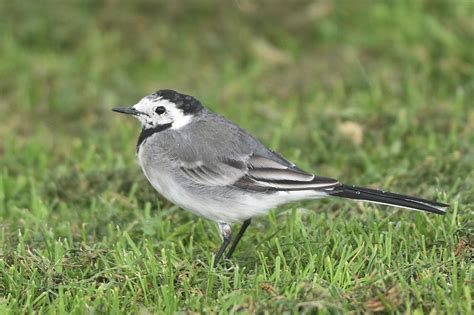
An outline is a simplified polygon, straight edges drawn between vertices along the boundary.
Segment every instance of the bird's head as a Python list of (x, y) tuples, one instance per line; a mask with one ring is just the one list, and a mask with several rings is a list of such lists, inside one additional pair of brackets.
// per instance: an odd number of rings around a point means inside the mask
[(133, 115), (139, 120), (145, 129), (158, 127), (166, 125), (173, 129), (178, 129), (186, 125), (197, 115), (203, 110), (203, 106), (198, 100), (191, 96), (182, 94), (172, 90), (161, 90), (144, 97), (136, 104), (130, 107), (114, 108), (113, 111), (121, 113)]

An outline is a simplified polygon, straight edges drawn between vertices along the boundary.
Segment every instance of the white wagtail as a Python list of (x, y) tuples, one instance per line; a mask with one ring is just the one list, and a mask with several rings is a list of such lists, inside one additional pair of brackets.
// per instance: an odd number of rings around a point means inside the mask
[(136, 146), (136, 150), (140, 166), (151, 185), (163, 196), (177, 205), (203, 217), (217, 222), (224, 240), (213, 261), (216, 266), (231, 240), (231, 223), (244, 222), (225, 258), (230, 258), (243, 234), (251, 222), (251, 218), (265, 214), (272, 208), (292, 201), (330, 197), (339, 197), (358, 200), (439, 214), (444, 214), (448, 205), (441, 203), (384, 191), (342, 184), (338, 180), (314, 175), (304, 171), (280, 155), (267, 148), (250, 134), (235, 124), (208, 110), (194, 97), (171, 90), (160, 90), (143, 98), (135, 105), (131, 107), (112, 109), (114, 111), (135, 116), (142, 123), (142, 129)]

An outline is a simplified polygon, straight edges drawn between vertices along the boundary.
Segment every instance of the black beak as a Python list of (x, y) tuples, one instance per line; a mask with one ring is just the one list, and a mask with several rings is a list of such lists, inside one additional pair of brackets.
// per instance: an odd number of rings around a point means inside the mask
[(142, 113), (138, 111), (135, 108), (131, 107), (120, 107), (118, 108), (113, 108), (112, 111), (119, 112), (119, 113), (135, 115)]

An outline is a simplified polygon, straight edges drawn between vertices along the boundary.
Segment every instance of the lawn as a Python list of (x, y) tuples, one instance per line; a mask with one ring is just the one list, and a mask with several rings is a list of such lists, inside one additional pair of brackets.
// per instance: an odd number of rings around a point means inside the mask
[[(67, 3), (51, 1), (0, 1), (0, 314), (39, 313), (242, 313), (246, 314), (379, 312), (468, 314), (472, 311), (474, 227), (474, 4), (471, 0), (333, 1), (149, 1), (84, 1)], [(207, 106), (255, 134), (260, 140), (304, 169), (348, 183), (385, 189), (450, 203), (447, 215), (440, 216), (336, 199), (295, 203), (271, 211), (269, 215), (254, 220), (231, 260), (214, 269), (210, 266), (221, 241), (216, 225), (186, 212), (160, 197), (148, 184), (136, 161), (135, 145), (139, 132), (139, 122), (111, 112), (112, 107), (132, 105), (145, 95), (166, 87), (196, 96)]]

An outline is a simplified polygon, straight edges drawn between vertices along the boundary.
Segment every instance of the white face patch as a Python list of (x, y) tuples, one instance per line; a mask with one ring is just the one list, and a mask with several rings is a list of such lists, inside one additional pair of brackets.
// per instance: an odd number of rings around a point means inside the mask
[(188, 124), (192, 119), (192, 115), (188, 115), (184, 114), (182, 109), (178, 108), (176, 104), (160, 97), (156, 98), (151, 98), (147, 96), (143, 98), (135, 105), (133, 107), (142, 114), (135, 115), (145, 128), (152, 128), (160, 125), (171, 124), (171, 129), (179, 129)]

